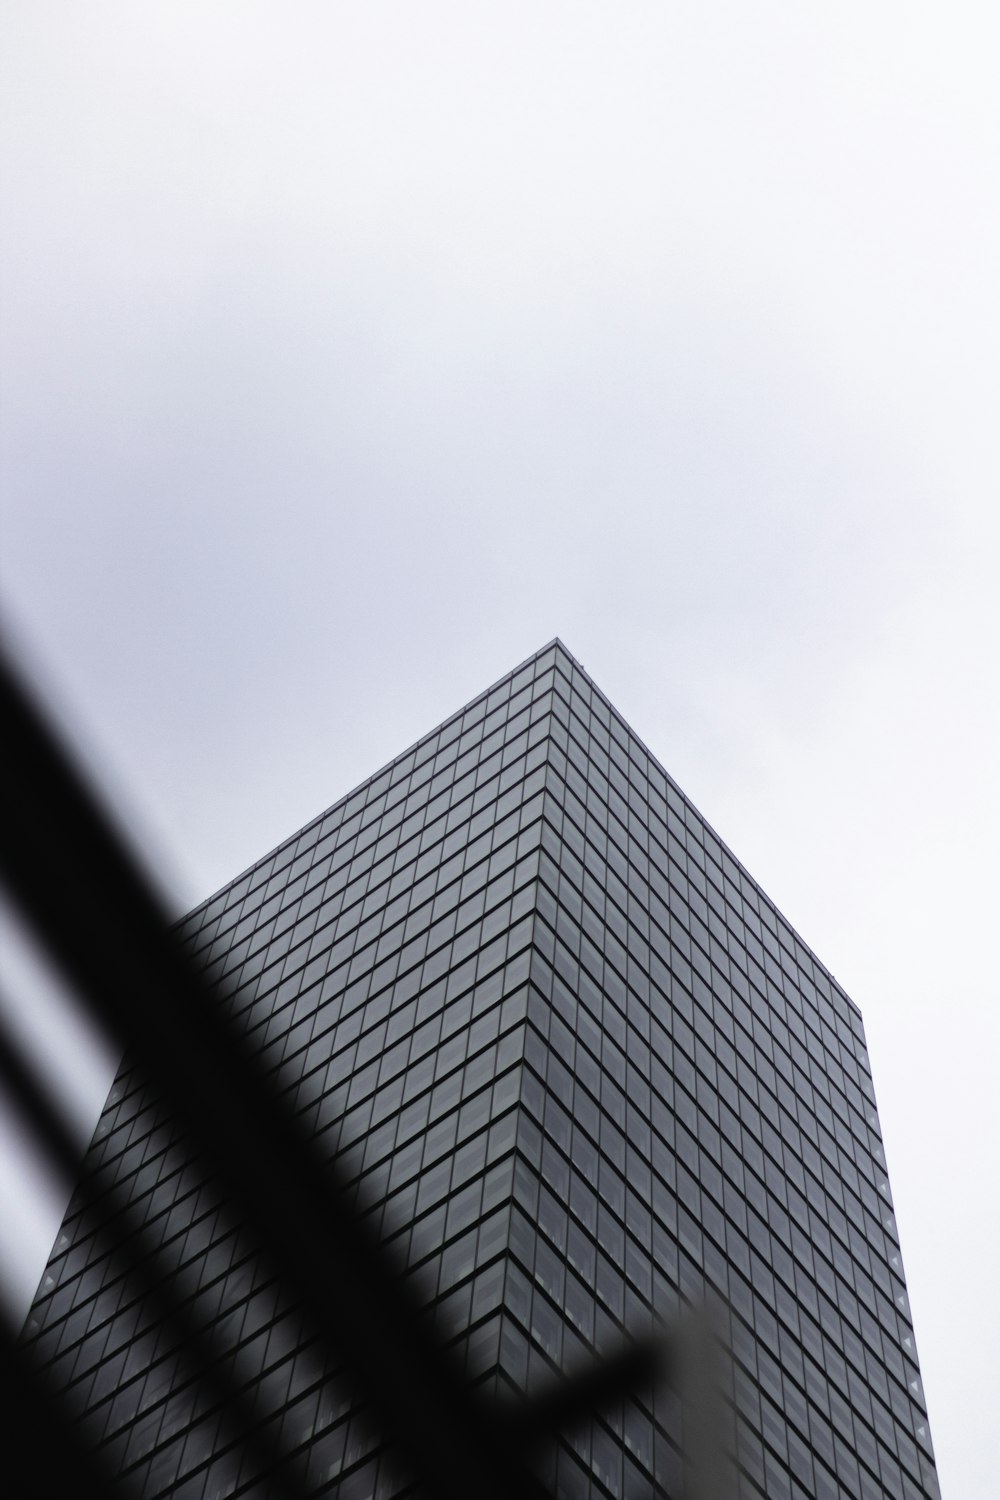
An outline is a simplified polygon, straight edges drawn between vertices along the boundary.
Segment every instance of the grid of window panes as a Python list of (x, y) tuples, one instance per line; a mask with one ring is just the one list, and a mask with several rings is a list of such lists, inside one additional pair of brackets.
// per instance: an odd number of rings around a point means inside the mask
[[(563, 1366), (622, 1326), (639, 1326), (710, 1287), (730, 1305), (740, 1495), (803, 1500), (937, 1497), (937, 1484), (861, 1019), (854, 1006), (568, 655), (559, 650), (550, 736), (502, 1352), (503, 1367), (517, 1385), (532, 1381), (532, 1365)], [(635, 1402), (567, 1445), (559, 1457), (559, 1488), (566, 1493), (633, 1497), (671, 1489), (676, 1471), (676, 1414), (665, 1396), (658, 1411)]]
[[(742, 1487), (746, 1496), (936, 1496), (936, 1486), (860, 1019), (855, 1009), (558, 643), (552, 644), (202, 906), (182, 924), (186, 938), (314, 1131), (328, 1142), (445, 1335), (463, 1349), (469, 1377), (525, 1384), (659, 1312), (669, 1314), (707, 1281), (731, 1301)], [(91, 1157), (129, 1191), (175, 1267), (174, 1288), (226, 1351), (218, 1373), (253, 1392), (261, 1429), (303, 1454), (310, 1491), (358, 1498), (397, 1492), (401, 1482), (346, 1388), (319, 1358), (148, 1093), (125, 1066), (101, 1118)], [(97, 1235), (93, 1215), (72, 1203), (27, 1326), (140, 1493), (200, 1500), (266, 1492), (252, 1454), (242, 1461), (220, 1418), (217, 1386), (195, 1380), (190, 1358)], [(654, 1410), (634, 1402), (566, 1442), (546, 1472), (558, 1493), (624, 1496), (674, 1489), (679, 1418), (666, 1395)]]
[[(186, 940), (274, 1071), (275, 1079), (357, 1185), (360, 1203), (378, 1222), (445, 1337), (461, 1343), (469, 1379), (488, 1378), (497, 1366), (510, 1210), (554, 663), (531, 660), (197, 910), (182, 924)], [(294, 1310), (280, 1305), (275, 1289), (149, 1093), (126, 1065), (115, 1081), (89, 1157), (129, 1193), (176, 1270), (172, 1288), (228, 1351), (219, 1374), (249, 1388), (258, 1407), (260, 1428), (306, 1455), (310, 1491), (359, 1497), (392, 1492), (398, 1482), (367, 1423), (309, 1346)], [(228, 1441), (215, 1390), (195, 1380), (190, 1356), (142, 1299), (121, 1257), (108, 1257), (92, 1213), (72, 1202), (26, 1328), (119, 1466), (144, 1496), (209, 1497), (264, 1492), (253, 1466)]]

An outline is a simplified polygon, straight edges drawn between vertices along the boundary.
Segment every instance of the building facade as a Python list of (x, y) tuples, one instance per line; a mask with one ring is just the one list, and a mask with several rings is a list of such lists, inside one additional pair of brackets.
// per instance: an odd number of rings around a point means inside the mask
[[(670, 1321), (709, 1290), (728, 1308), (737, 1492), (742, 1500), (937, 1500), (937, 1482), (860, 1012), (559, 642), (552, 643), (200, 907), (182, 923), (183, 937), (316, 1135), (323, 1138), (444, 1338), (462, 1353), (468, 1381), (527, 1392), (658, 1315)], [(308, 1492), (359, 1500), (403, 1492), (407, 1483), (344, 1380), (326, 1368), (160, 1107), (124, 1064), (98, 1125), (89, 1161), (128, 1190), (174, 1265), (174, 1290), (231, 1354), (229, 1374), (253, 1394), (261, 1426), (302, 1457)], [(112, 1462), (142, 1496), (200, 1500), (269, 1492), (252, 1458), (231, 1443), (218, 1409), (100, 1234), (92, 1210), (72, 1202), (25, 1329)], [(542, 1463), (552, 1494), (630, 1499), (681, 1493), (682, 1418), (672, 1391), (626, 1400), (564, 1437)]]

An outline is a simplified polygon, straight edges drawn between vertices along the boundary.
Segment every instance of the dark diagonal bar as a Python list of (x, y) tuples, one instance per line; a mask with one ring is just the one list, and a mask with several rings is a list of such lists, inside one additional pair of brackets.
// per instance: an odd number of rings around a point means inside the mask
[(134, 1500), (135, 1490), (111, 1470), (107, 1457), (88, 1443), (64, 1394), (51, 1388), (25, 1350), (16, 1344), (17, 1330), (5, 1316), (0, 1316), (0, 1340), (4, 1345), (0, 1366), (0, 1435), (2, 1439), (2, 1493), (9, 1500)]
[[(224, 1183), (237, 1216), (251, 1228), (287, 1292), (309, 1317), (328, 1350), (343, 1357), (420, 1481), (436, 1496), (542, 1496), (519, 1445), (468, 1390), (458, 1369), (429, 1338), (379, 1244), (353, 1210), (328, 1162), (263, 1079), (256, 1059), (244, 1039), (225, 1027), (204, 983), (178, 950), (160, 903), (102, 816), (74, 769), (52, 741), (39, 714), (7, 666), (0, 682), (0, 710), (5, 724), (0, 810), (5, 829), (1, 868), (8, 887), (101, 1024), (135, 1055), (148, 1079), (170, 1099), (208, 1169)], [(654, 1373), (653, 1346), (631, 1358), (629, 1376)], [(576, 1410), (590, 1403), (589, 1385), (583, 1381)], [(574, 1404), (570, 1388), (558, 1402), (561, 1415)]]
[[(115, 1248), (118, 1273), (128, 1276), (131, 1291), (142, 1298), (152, 1317), (168, 1328), (177, 1348), (185, 1351), (189, 1379), (197, 1379), (214, 1402), (224, 1409), (231, 1438), (241, 1443), (269, 1478), (276, 1500), (289, 1500), (302, 1491), (303, 1469), (301, 1462), (279, 1450), (259, 1422), (258, 1414), (248, 1396), (224, 1378), (220, 1366), (231, 1351), (220, 1348), (210, 1332), (191, 1316), (187, 1302), (170, 1296), (167, 1282), (174, 1268), (166, 1263), (158, 1246), (129, 1197), (128, 1192), (85, 1161), (82, 1165), (72, 1136), (35, 1073), (0, 1023), (0, 1079), (30, 1124), (53, 1166), (68, 1180), (76, 1179), (75, 1196), (77, 1203), (97, 1216), (99, 1238)], [(18, 1380), (31, 1362), (30, 1348), (17, 1351)]]
[(444, 1495), (498, 1495), (537, 1488), (501, 1450), (490, 1453), (486, 1424), (465, 1395), (455, 1370), (415, 1327), (414, 1315), (377, 1244), (349, 1210), (334, 1175), (270, 1090), (261, 1086), (255, 1059), (241, 1039), (224, 1029), (203, 984), (181, 955), (159, 902), (95, 807), (76, 773), (55, 747), (27, 695), (6, 671), (0, 709), (5, 727), (0, 810), (4, 827), (3, 872), (8, 885), (54, 956), (110, 1034), (130, 1046), (148, 1079), (172, 1101), (210, 1170), (226, 1185), (236, 1216), (252, 1230), (328, 1347), (342, 1352), (420, 1478)]

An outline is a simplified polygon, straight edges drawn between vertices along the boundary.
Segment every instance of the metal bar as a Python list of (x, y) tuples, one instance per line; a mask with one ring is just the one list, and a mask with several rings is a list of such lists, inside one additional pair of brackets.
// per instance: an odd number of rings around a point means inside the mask
[(302, 1308), (326, 1349), (343, 1357), (389, 1438), (403, 1450), (416, 1479), (437, 1497), (542, 1500), (544, 1490), (530, 1470), (527, 1452), (542, 1431), (584, 1413), (626, 1385), (651, 1383), (662, 1360), (662, 1340), (636, 1344), (622, 1354), (617, 1368), (599, 1363), (575, 1381), (560, 1381), (534, 1421), (511, 1422), (469, 1390), (456, 1363), (430, 1339), (388, 1258), (320, 1150), (269, 1082), (246, 1039), (224, 1023), (217, 1001), (174, 940), (160, 901), (121, 843), (8, 665), (0, 662), (0, 712), (5, 729), (0, 755), (0, 820), (6, 828), (0, 870), (23, 911), (101, 1025), (136, 1056), (145, 1076), (165, 1097), (195, 1144), (206, 1171), (224, 1184), (237, 1218), (251, 1229), (287, 1293)]
[(106, 1456), (90, 1446), (64, 1394), (51, 1388), (25, 1351), (16, 1344), (17, 1330), (4, 1311), (0, 1316), (0, 1432), (3, 1436), (3, 1493), (12, 1500), (66, 1500), (70, 1495), (85, 1500), (135, 1500), (134, 1488), (110, 1470)]
[[(276, 1495), (290, 1499), (301, 1492), (304, 1478), (302, 1462), (282, 1452), (260, 1425), (260, 1415), (249, 1398), (223, 1379), (219, 1366), (230, 1351), (220, 1349), (210, 1333), (191, 1316), (187, 1303), (171, 1296), (165, 1282), (171, 1272), (125, 1190), (84, 1159), (42, 1085), (0, 1022), (0, 1077), (31, 1124), (52, 1162), (70, 1181), (76, 1179), (75, 1194), (85, 1210), (101, 1213), (97, 1232), (106, 1243), (110, 1240), (120, 1263), (115, 1269), (128, 1279), (155, 1319), (169, 1326), (178, 1351), (214, 1401), (225, 1410), (230, 1438), (243, 1444), (263, 1472), (267, 1472)], [(25, 1348), (17, 1355), (22, 1364), (32, 1362), (31, 1348)]]
[(377, 1241), (355, 1215), (329, 1166), (274, 1092), (263, 1085), (256, 1060), (242, 1038), (224, 1030), (203, 983), (181, 955), (157, 898), (99, 812), (71, 765), (53, 743), (27, 695), (7, 668), (0, 678), (0, 714), (5, 725), (0, 813), (6, 832), (1, 865), (11, 892), (108, 1033), (130, 1044), (150, 1079), (174, 1100), (207, 1165), (228, 1187), (237, 1216), (251, 1227), (329, 1349), (340, 1349), (377, 1410), (387, 1434), (403, 1448), (417, 1476), (441, 1496), (537, 1496), (543, 1491), (517, 1453), (499, 1443), (485, 1409), (468, 1393), (457, 1367), (420, 1331), (412, 1308)]

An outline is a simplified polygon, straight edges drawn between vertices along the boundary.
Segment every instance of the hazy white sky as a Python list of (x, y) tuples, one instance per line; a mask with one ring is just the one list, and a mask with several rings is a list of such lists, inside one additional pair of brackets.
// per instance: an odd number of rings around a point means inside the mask
[[(1000, 1319), (996, 1309), (999, 987), (992, 947), (997, 908), (998, 396), (1000, 353), (1000, 29), (986, 3), (692, 4), (523, 3), (68, 5), (8, 0), (0, 24), (3, 599), (180, 910), (216, 887), (557, 632), (863, 1007), (945, 1500), (995, 1500)], [(56, 1226), (23, 1196), (24, 1171), (8, 1130), (0, 1236), (20, 1296), (29, 1295)], [(70, 1048), (71, 1064), (96, 1108), (101, 1076)]]

